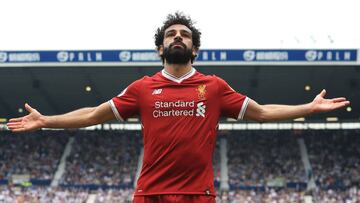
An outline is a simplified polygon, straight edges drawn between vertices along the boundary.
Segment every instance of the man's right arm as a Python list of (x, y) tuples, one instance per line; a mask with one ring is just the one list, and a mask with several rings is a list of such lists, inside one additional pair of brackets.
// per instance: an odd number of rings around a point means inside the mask
[(14, 132), (33, 131), (42, 128), (78, 128), (85, 127), (102, 123), (115, 119), (115, 116), (108, 102), (105, 102), (100, 105), (96, 107), (89, 107), (76, 110), (65, 114), (52, 116), (45, 116), (40, 113), (35, 109), (31, 107), (27, 104), (25, 104), (25, 109), (30, 113), (23, 117), (18, 118), (10, 119), (7, 125), (10, 130)]

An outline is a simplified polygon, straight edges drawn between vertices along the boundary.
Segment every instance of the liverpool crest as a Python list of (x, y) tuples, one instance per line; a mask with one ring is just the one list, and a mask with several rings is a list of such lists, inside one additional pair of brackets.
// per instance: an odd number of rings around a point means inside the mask
[(197, 89), (198, 95), (198, 99), (200, 100), (204, 100), (206, 99), (205, 94), (206, 96), (206, 85), (199, 85)]

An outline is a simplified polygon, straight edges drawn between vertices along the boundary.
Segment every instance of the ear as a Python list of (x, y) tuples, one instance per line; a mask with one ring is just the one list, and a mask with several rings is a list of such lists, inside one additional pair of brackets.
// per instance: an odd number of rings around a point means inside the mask
[(192, 54), (193, 56), (197, 56), (198, 50), (198, 48), (197, 50), (194, 46), (192, 49)]
[(160, 56), (163, 55), (164, 50), (164, 46), (162, 45), (160, 45), (158, 51), (158, 53)]

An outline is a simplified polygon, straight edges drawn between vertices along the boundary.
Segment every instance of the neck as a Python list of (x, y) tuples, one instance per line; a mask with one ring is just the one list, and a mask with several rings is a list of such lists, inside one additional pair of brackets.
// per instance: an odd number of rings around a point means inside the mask
[(190, 60), (187, 64), (168, 64), (165, 60), (164, 67), (165, 71), (174, 76), (179, 78), (184, 75), (190, 71), (191, 71), (192, 67)]

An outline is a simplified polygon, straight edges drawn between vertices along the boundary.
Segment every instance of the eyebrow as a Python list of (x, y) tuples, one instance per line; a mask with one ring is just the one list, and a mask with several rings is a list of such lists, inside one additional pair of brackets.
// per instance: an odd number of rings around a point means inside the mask
[[(181, 29), (180, 31), (181, 33), (186, 32), (187, 33), (192, 34), (192, 31), (191, 30)], [(165, 31), (165, 34), (168, 34), (166, 33), (177, 31), (174, 29), (170, 29), (172, 30)]]

